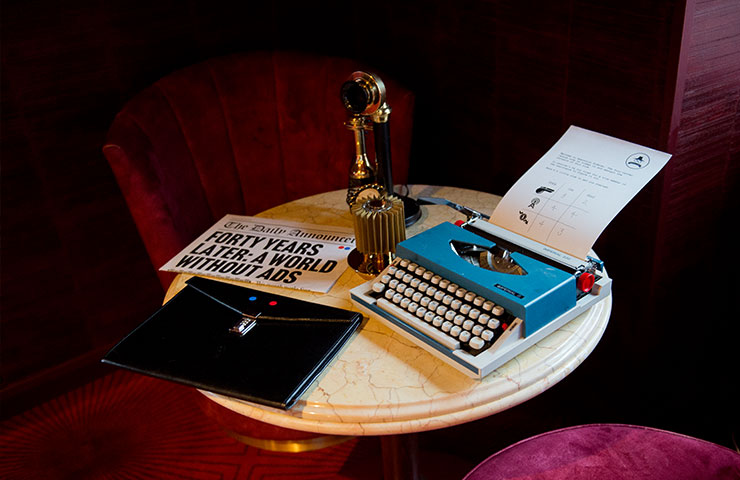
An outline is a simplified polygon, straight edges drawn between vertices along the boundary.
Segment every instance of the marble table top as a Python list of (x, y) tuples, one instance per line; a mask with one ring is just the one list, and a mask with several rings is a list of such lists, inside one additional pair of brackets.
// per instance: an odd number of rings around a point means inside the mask
[[(460, 424), (488, 416), (522, 403), (556, 384), (582, 363), (598, 343), (608, 323), (612, 300), (610, 296), (481, 380), (470, 379), (371, 317), (291, 410), (286, 411), (207, 392), (201, 392), (215, 402), (237, 413), (284, 428), (336, 435), (385, 435), (426, 431)], [(296, 200), (263, 212), (258, 216), (318, 224), (352, 227), (352, 220), (345, 202), (346, 190), (339, 190)], [(349, 290), (368, 280), (348, 268), (327, 294), (251, 284), (253, 288), (347, 309), (358, 310), (350, 299)], [(410, 187), (412, 197), (428, 196), (445, 198), (487, 214), (492, 212), (500, 197), (461, 188), (416, 185)], [(464, 215), (446, 206), (422, 206), (422, 219), (407, 229), (407, 238), (444, 221), (465, 220)], [(189, 276), (180, 274), (167, 292), (167, 300), (183, 287)]]

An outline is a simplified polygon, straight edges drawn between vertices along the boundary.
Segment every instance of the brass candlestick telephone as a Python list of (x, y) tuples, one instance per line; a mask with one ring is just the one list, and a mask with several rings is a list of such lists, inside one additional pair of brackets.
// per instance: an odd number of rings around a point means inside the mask
[[(391, 109), (386, 100), (386, 89), (381, 79), (376, 75), (360, 71), (353, 73), (341, 88), (341, 100), (352, 117), (344, 124), (355, 133), (355, 157), (350, 168), (347, 202), (351, 206), (359, 200), (373, 194), (378, 195), (383, 193), (394, 194), (393, 187), (390, 140), (390, 117)], [(397, 195), (403, 201), (405, 216), (405, 225), (409, 226), (417, 221), (422, 214), (417, 201), (405, 196)], [(365, 140), (365, 131), (373, 131), (376, 159), (374, 167), (368, 159)]]

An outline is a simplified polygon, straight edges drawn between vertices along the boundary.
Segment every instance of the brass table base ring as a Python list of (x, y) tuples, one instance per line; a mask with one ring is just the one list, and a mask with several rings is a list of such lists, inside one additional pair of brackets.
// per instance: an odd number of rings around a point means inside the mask
[(226, 428), (222, 427), (222, 430), (230, 437), (242, 443), (262, 450), (289, 453), (299, 453), (317, 450), (334, 446), (355, 438), (354, 436), (324, 435), (306, 439), (287, 440), (265, 439), (252, 437), (237, 433)]

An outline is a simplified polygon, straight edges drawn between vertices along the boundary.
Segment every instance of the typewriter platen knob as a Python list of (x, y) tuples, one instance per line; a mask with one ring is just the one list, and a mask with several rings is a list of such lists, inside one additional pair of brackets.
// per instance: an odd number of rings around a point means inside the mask
[(593, 273), (588, 272), (584, 272), (579, 275), (577, 279), (577, 285), (578, 290), (586, 293), (590, 292), (594, 285), (595, 281), (595, 277)]

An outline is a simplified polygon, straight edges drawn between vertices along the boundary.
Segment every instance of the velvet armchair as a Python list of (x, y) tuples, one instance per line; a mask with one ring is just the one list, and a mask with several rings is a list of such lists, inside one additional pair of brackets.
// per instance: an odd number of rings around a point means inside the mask
[[(116, 178), (145, 247), (163, 287), (167, 289), (175, 275), (157, 270), (225, 214), (252, 215), (290, 200), (331, 190), (347, 188), (350, 163), (354, 158), (354, 136), (344, 125), (348, 115), (340, 99), (340, 89), (351, 73), (366, 67), (351, 60), (291, 52), (253, 52), (214, 58), (170, 74), (136, 95), (117, 114), (109, 130), (103, 152)], [(222, 418), (228, 413), (206, 404), (208, 415), (245, 443), (270, 450), (301, 451), (335, 443), (332, 439), (322, 439), (311, 433), (287, 430), (246, 418)], [(392, 112), (390, 126), (394, 184), (404, 184), (408, 176), (414, 95), (382, 72), (374, 71), (385, 83)]]
[[(170, 74), (135, 96), (119, 112), (111, 125), (103, 151), (114, 173), (154, 268), (157, 269), (225, 214), (253, 215), (263, 210), (300, 197), (347, 187), (349, 164), (354, 155), (352, 134), (344, 126), (347, 116), (339, 97), (341, 85), (353, 71), (363, 70), (364, 66), (351, 60), (291, 52), (252, 52), (211, 59)], [(414, 100), (412, 93), (381, 72), (376, 72), (386, 84), (391, 113), (391, 140), (394, 184), (406, 183), (408, 174)], [(157, 272), (163, 287), (168, 288), (174, 275), (167, 272)]]

